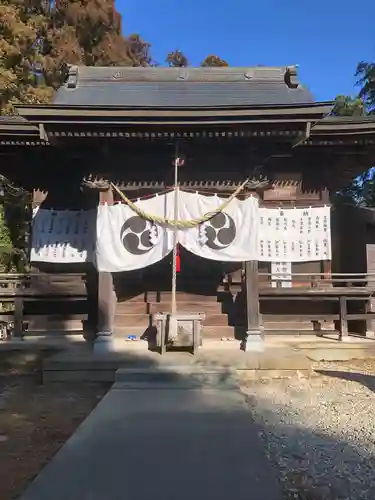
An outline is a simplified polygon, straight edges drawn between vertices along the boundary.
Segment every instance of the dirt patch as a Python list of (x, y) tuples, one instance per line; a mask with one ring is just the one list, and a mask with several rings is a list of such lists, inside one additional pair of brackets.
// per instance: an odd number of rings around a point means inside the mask
[(109, 388), (109, 384), (61, 383), (41, 385), (40, 366), (41, 356), (29, 355), (16, 359), (0, 360), (0, 496), (1, 500), (12, 500), (18, 498), (29, 483), (67, 440), (86, 417), (95, 407)]

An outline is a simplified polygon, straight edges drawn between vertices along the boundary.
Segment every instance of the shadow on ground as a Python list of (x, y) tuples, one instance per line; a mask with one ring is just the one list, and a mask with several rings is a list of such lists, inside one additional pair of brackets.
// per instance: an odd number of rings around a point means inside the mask
[[(366, 450), (345, 441), (338, 440), (310, 429), (297, 427), (281, 418), (269, 402), (258, 398), (255, 389), (253, 395), (244, 397), (249, 409), (248, 422), (253, 428), (251, 434), (259, 437), (256, 443), (249, 434), (240, 411), (238, 417), (232, 418), (236, 411), (226, 409), (224, 404), (219, 407), (208, 398), (199, 398), (194, 391), (185, 390), (179, 401), (180, 416), (187, 432), (179, 437), (170, 451), (175, 453), (172, 460), (178, 460), (188, 450), (202, 466), (207, 458), (202, 451), (202, 444), (210, 438), (206, 428), (194, 440), (188, 430), (194, 427), (200, 407), (213, 405), (207, 413), (210, 428), (215, 429), (227, 418), (228, 428), (235, 425), (242, 434), (241, 441), (232, 439), (231, 432), (222, 429), (220, 446), (216, 448), (216, 454), (212, 477), (208, 478), (212, 487), (211, 491), (197, 490), (195, 498), (222, 498), (214, 492), (219, 478), (225, 476), (233, 463), (241, 467), (239, 456), (247, 449), (248, 461), (246, 467), (248, 494), (251, 499), (252, 460), (259, 458), (264, 452), (270, 461), (281, 485), (286, 500), (343, 500), (349, 498), (367, 500), (375, 499), (375, 456)], [(156, 444), (161, 453), (151, 458), (157, 468), (172, 459), (163, 452), (174, 424), (165, 419), (158, 403), (159, 395), (157, 385), (163, 382), (164, 370), (158, 362), (140, 354), (135, 355), (129, 352), (125, 354), (127, 366), (154, 370), (155, 389), (147, 401), (138, 400), (137, 404), (148, 406), (147, 418), (137, 410), (128, 415), (128, 426), (135, 426), (142, 422), (144, 433), (148, 434), (156, 423), (161, 430)], [(79, 470), (80, 464), (87, 463), (86, 474), (90, 475), (90, 457), (97, 452), (111, 454), (115, 445), (114, 436), (118, 439), (121, 432), (120, 423), (108, 415), (107, 425), (97, 445), (72, 457), (71, 468)], [(142, 472), (144, 461), (144, 450), (137, 446), (137, 434), (130, 445), (132, 449), (130, 462), (114, 461), (111, 473), (112, 480), (117, 477), (123, 478), (129, 463), (143, 474), (134, 474), (148, 481), (147, 471)], [(375, 391), (375, 376), (328, 370), (315, 370), (319, 374), (358, 382)], [(190, 376), (176, 372), (168, 375), (169, 379), (179, 384), (183, 382), (191, 384)], [(217, 383), (224, 385), (232, 380), (233, 374), (228, 367), (217, 377)], [(108, 493), (97, 483), (92, 498), (108, 498)], [(190, 476), (189, 463), (181, 459), (181, 478)], [(244, 485), (233, 484), (231, 497), (235, 499), (243, 497), (236, 494)], [(86, 421), (81, 438), (93, 431), (90, 421)], [(206, 380), (196, 379), (193, 385), (200, 388), (206, 387)], [(121, 406), (119, 390), (112, 402)], [(217, 363), (207, 363), (207, 370), (218, 368)], [(267, 498), (267, 492), (263, 491), (264, 495), (256, 495), (257, 500)], [(138, 494), (147, 486), (140, 484)], [(112, 396), (110, 391), (101, 402)], [(367, 482), (357, 478), (369, 477)], [(91, 415), (99, 411), (100, 404)], [(88, 478), (75, 479), (79, 482)], [(37, 342), (34, 348), (38, 349)]]
[(355, 372), (344, 371), (332, 370), (323, 370), (317, 369), (313, 371), (318, 374), (329, 377), (336, 378), (361, 384), (366, 387), (373, 392), (375, 392), (375, 375), (366, 374)]

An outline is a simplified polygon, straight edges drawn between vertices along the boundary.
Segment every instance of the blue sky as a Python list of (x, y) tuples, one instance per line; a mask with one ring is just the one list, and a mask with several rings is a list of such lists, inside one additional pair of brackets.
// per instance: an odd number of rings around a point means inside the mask
[(231, 66), (272, 65), (298, 64), (301, 81), (310, 88), (317, 100), (331, 100), (338, 94), (356, 94), (354, 73), (358, 60), (375, 61), (375, 0), (354, 1), (350, 0), (163, 0), (117, 0), (116, 4), (123, 17), (124, 34), (137, 33), (152, 44), (152, 53), (155, 60), (163, 63), (169, 51), (179, 48), (186, 54), (192, 65), (196, 65), (208, 55), (213, 53), (227, 60)]

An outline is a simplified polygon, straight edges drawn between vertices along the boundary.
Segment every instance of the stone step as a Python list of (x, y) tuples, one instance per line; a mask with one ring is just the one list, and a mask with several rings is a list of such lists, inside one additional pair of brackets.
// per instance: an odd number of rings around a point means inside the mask
[(313, 326), (311, 320), (310, 322), (306, 321), (267, 321), (265, 318), (263, 321), (263, 327), (268, 330), (313, 330)]
[(237, 334), (236, 330), (238, 330), (236, 327), (227, 325), (219, 325), (215, 326), (208, 325), (204, 325), (202, 329), (202, 336), (203, 340), (208, 339), (236, 338)]
[(87, 318), (87, 315), (81, 315), (82, 319), (57, 318), (50, 316), (32, 317), (29, 321), (26, 316), (25, 320), (28, 326), (28, 331), (63, 331), (82, 330), (83, 325), (82, 321)]
[(152, 325), (152, 315), (146, 314), (116, 314), (115, 319), (115, 327), (142, 327), (146, 328)]
[(204, 345), (194, 357), (185, 352), (168, 352), (163, 356), (145, 349), (131, 349), (100, 355), (87, 351), (76, 352), (71, 350), (54, 355), (44, 360), (43, 365), (43, 382), (70, 381), (99, 381), (116, 382), (116, 384), (128, 384), (128, 388), (143, 388), (140, 386), (155, 384), (155, 388), (162, 388), (167, 384), (188, 384), (190, 379), (193, 385), (227, 382), (232, 383), (234, 370), (288, 370), (310, 371), (311, 362), (303, 354), (288, 347), (266, 348), (264, 352), (242, 352), (239, 348), (234, 350), (210, 349), (205, 350)]
[[(115, 317), (115, 327), (119, 327), (126, 326), (133, 327), (142, 326), (147, 327), (152, 326), (153, 322), (152, 314), (139, 314), (117, 313)], [(216, 326), (224, 326), (228, 325), (228, 316), (222, 313), (216, 314), (210, 314), (206, 312), (206, 317), (204, 321), (203, 320), (203, 325)]]
[[(236, 327), (225, 325), (211, 326), (203, 325), (201, 334), (203, 339), (212, 339), (219, 340), (223, 338), (235, 338), (235, 336), (240, 335), (246, 329), (242, 328), (236, 329)], [(116, 326), (114, 332), (115, 338), (126, 338), (130, 335), (136, 335), (138, 339), (144, 334), (145, 334), (148, 327), (137, 325), (139, 326)], [(238, 333), (235, 331), (238, 330)]]
[[(122, 313), (139, 314), (151, 314), (159, 312), (170, 311), (171, 309), (171, 302), (167, 301), (160, 302), (147, 303), (141, 302), (121, 302), (116, 304), (116, 314)], [(184, 301), (177, 301), (177, 310), (180, 311), (213, 313), (221, 314), (222, 310), (222, 304), (218, 302)]]
[(173, 386), (176, 388), (197, 388), (201, 387), (230, 388), (234, 389), (238, 387), (236, 372), (228, 369), (211, 369), (213, 368), (204, 369), (192, 366), (166, 366), (168, 367), (136, 369), (126, 368), (121, 368), (116, 371), (115, 380), (116, 386), (121, 383), (121, 388), (144, 388), (151, 385), (154, 388), (169, 389)]
[[(172, 295), (170, 291), (162, 291), (160, 292), (152, 291), (139, 294), (132, 297), (126, 298), (126, 302), (146, 302), (152, 303), (165, 301), (170, 302)], [(216, 294), (210, 295), (192, 293), (184, 292), (177, 292), (177, 301), (188, 301), (211, 302), (217, 302), (218, 298)]]

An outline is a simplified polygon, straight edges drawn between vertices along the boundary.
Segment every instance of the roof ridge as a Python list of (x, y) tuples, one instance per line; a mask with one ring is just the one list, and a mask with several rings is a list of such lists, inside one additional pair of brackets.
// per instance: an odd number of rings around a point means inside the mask
[(213, 68), (193, 67), (182, 68), (156, 67), (124, 67), (120, 66), (108, 67), (99, 67), (70, 65), (65, 87), (70, 88), (76, 88), (81, 82), (96, 81), (104, 81), (120, 82), (125, 81), (132, 82), (136, 81), (155, 82), (176, 82), (180, 81), (199, 82), (223, 82), (246, 81), (276, 81), (282, 83), (291, 88), (296, 88), (300, 85), (297, 79), (297, 66), (258, 66), (236, 67), (217, 67)]
[(254, 68), (267, 70), (268, 69), (291, 69), (298, 68), (298, 64), (290, 65), (255, 65), (233, 66), (220, 66), (212, 67), (194, 66), (180, 67), (158, 66), (148, 66), (144, 67), (140, 66), (91, 66), (75, 64), (70, 64), (68, 68), (72, 67), (90, 69), (113, 69), (115, 70), (119, 68), (124, 69), (131, 71), (141, 70), (142, 71), (178, 71), (182, 69), (185, 70), (208, 71), (224, 71), (229, 72), (233, 70), (239, 70), (254, 69)]

